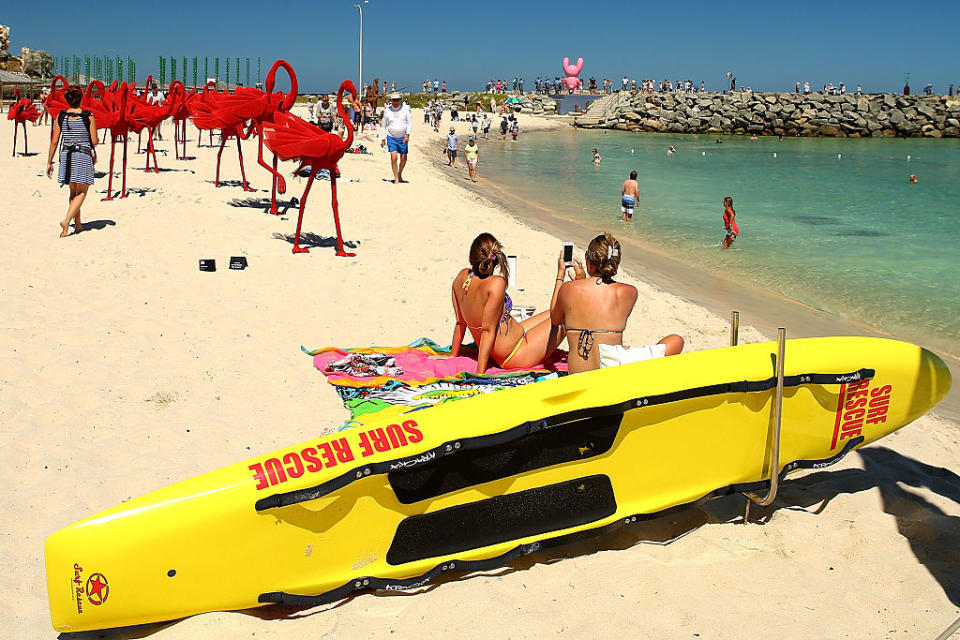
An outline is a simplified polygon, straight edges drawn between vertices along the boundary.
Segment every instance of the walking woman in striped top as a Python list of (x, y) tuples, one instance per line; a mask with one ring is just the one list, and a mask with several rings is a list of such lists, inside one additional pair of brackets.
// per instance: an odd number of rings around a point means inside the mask
[(94, 165), (96, 161), (96, 141), (98, 141), (95, 117), (88, 111), (80, 109), (83, 93), (79, 86), (69, 86), (63, 94), (69, 108), (61, 112), (54, 122), (46, 172), (48, 177), (52, 177), (54, 153), (60, 143), (58, 182), (62, 185), (68, 184), (70, 189), (68, 212), (60, 224), (62, 231), (59, 237), (68, 237), (69, 225), (73, 219), (75, 233), (82, 231), (80, 211), (89, 187), (94, 183)]

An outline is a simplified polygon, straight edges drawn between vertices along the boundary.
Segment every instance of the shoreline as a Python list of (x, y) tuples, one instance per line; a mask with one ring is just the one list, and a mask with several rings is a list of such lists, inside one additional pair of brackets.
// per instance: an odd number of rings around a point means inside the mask
[[(597, 233), (610, 230), (627, 249), (620, 269), (664, 292), (689, 301), (728, 321), (732, 310), (739, 310), (741, 326), (753, 326), (768, 340), (774, 339), (778, 327), (786, 327), (789, 338), (837, 335), (865, 335), (910, 341), (875, 325), (839, 316), (775, 292), (694, 267), (663, 249), (636, 238), (617, 233), (617, 229), (594, 229), (560, 211), (522, 197), (503, 185), (486, 178), (475, 184), (467, 182), (461, 186), (487, 200), (495, 207), (521, 222), (555, 237), (574, 241), (580, 252)], [(960, 385), (955, 385), (945, 399), (931, 412), (960, 426)], [(954, 378), (960, 380), (960, 356), (931, 346), (947, 363)], [(458, 183), (439, 161), (434, 166), (453, 183)], [(546, 127), (527, 131), (538, 134), (558, 127)], [(560, 126), (567, 124), (553, 118), (541, 117)], [(665, 333), (673, 330), (669, 327), (662, 327)]]
[[(20, 605), (0, 623), (0, 637), (54, 638), (48, 615), (43, 543), (52, 532), (131, 498), (337, 429), (349, 415), (341, 399), (299, 347), (398, 346), (425, 335), (447, 344), (452, 332), (451, 277), (466, 264), (468, 245), (479, 231), (491, 231), (520, 256), (515, 304), (548, 304), (560, 241), (466, 188), (440, 168), (440, 138), (426, 131), (416, 114), (406, 186), (388, 183), (389, 157), (376, 146), (372, 155), (344, 155), (338, 193), (344, 239), (357, 258), (334, 257), (330, 183), (315, 181), (300, 234), (311, 253), (291, 255), (298, 210), (277, 217), (264, 213), (270, 194), (269, 174), (248, 161), (246, 173), (257, 193), (240, 191), (236, 151), (223, 154), (222, 189), (213, 187), (217, 147), (196, 149), (194, 128), (187, 135), (189, 161), (174, 160), (171, 135), (159, 143), (161, 173), (143, 173), (143, 158), (131, 152), (127, 199), (100, 203), (106, 179), (99, 179), (84, 208), (85, 232), (58, 240), (67, 193), (42, 175), (44, 156), (0, 158), (0, 198), (11, 214), (0, 218), (0, 296), (0, 412), (9, 478), (0, 504), (13, 522), (0, 544), (10, 577), (0, 585), (0, 599)], [(198, 615), (174, 622), (92, 633), (103, 638), (283, 639), (302, 636), (375, 637), (589, 637), (636, 634), (635, 617), (645, 616), (644, 632), (656, 638), (704, 636), (724, 640), (750, 635), (744, 620), (785, 638), (904, 634), (933, 637), (957, 617), (957, 576), (951, 561), (960, 506), (955, 490), (960, 431), (929, 414), (829, 469), (792, 474), (774, 506), (753, 510), (750, 524), (739, 525), (744, 499), (733, 496), (517, 560), (503, 569), (461, 577), (408, 594), (379, 592), (300, 612), (274, 607)], [(648, 345), (662, 326), (684, 325), (690, 351), (724, 346), (728, 321), (625, 272), (621, 280), (637, 286), (641, 299), (623, 339)], [(289, 177), (281, 207), (302, 196), (305, 180)], [(762, 341), (753, 317), (744, 317), (742, 342)], [(231, 255), (246, 255), (250, 266), (241, 272), (226, 268)], [(197, 259), (217, 258), (217, 272), (200, 272)], [(769, 594), (767, 610), (756, 613), (754, 593)], [(0, 139), (11, 136), (9, 121), (0, 118)], [(297, 164), (283, 163), (282, 173), (290, 176)], [(857, 604), (836, 611), (854, 593)], [(119, 599), (125, 586), (110, 584)], [(721, 590), (738, 597), (717, 600)]]

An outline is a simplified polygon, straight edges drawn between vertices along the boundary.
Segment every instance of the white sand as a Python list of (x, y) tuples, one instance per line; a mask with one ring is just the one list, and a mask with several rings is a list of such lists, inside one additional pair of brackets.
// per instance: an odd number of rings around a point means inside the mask
[[(45, 129), (30, 129), (34, 158), (9, 157), (12, 124), (0, 118), (0, 203), (0, 426), (3, 436), (3, 476), (0, 602), (6, 603), (0, 638), (51, 638), (42, 552), (44, 538), (57, 529), (135, 495), (317, 435), (348, 417), (336, 394), (298, 347), (398, 345), (424, 335), (445, 343), (450, 337), (449, 281), (464, 263), (470, 240), (480, 231), (491, 231), (522, 258), (519, 304), (547, 305), (560, 240), (525, 226), (439, 175), (440, 139), (424, 129), (419, 112), (405, 185), (388, 184), (389, 158), (378, 149), (370, 156), (349, 155), (340, 163), (344, 178), (358, 177), (359, 183), (340, 182), (341, 219), (346, 239), (357, 244), (357, 259), (336, 258), (328, 245), (294, 257), (290, 243), (273, 235), (294, 233), (297, 215), (275, 218), (256, 208), (228, 206), (231, 199), (267, 198), (268, 175), (255, 164), (255, 144), (246, 143), (247, 172), (259, 193), (213, 187), (215, 149), (196, 149), (193, 127), (188, 162), (174, 160), (168, 124), (160, 175), (142, 173), (143, 156), (132, 155), (127, 184), (150, 192), (105, 204), (92, 196), (83, 211), (89, 231), (67, 239), (57, 238), (67, 193), (42, 176)], [(927, 417), (813, 479), (788, 482), (778, 509), (762, 511), (766, 525), (723, 523), (743, 508), (739, 497), (518, 562), (506, 570), (446, 583), (416, 595), (362, 595), (344, 604), (285, 617), (277, 609), (205, 614), (175, 624), (95, 637), (211, 638), (498, 637), (800, 638), (931, 638), (960, 614), (960, 482), (960, 433), (953, 424)], [(641, 289), (641, 304), (624, 338), (644, 344), (671, 330), (682, 334), (691, 350), (722, 346), (728, 338), (725, 320), (628, 276)], [(328, 182), (317, 181), (304, 220), (304, 233), (333, 236)], [(237, 180), (236, 151), (224, 152), (223, 178)], [(230, 255), (247, 255), (249, 270), (227, 270)], [(199, 258), (216, 258), (217, 273), (198, 272)], [(670, 545), (633, 544), (689, 532)], [(305, 181), (291, 179), (288, 194), (299, 196)], [(524, 131), (546, 121), (523, 117)], [(762, 339), (747, 326), (742, 341)], [(101, 148), (99, 168), (105, 169), (109, 150)]]

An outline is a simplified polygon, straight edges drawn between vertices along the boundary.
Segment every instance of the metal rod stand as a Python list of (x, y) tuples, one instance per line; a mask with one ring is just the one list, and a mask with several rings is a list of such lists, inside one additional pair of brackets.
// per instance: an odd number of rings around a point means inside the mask
[(778, 331), (776, 366), (776, 377), (777, 381), (774, 398), (773, 409), (773, 420), (774, 424), (773, 443), (770, 459), (770, 486), (767, 494), (764, 498), (749, 492), (744, 494), (748, 499), (744, 517), (744, 523), (748, 522), (749, 512), (749, 505), (751, 501), (761, 506), (768, 506), (773, 502), (777, 494), (779, 482), (779, 465), (781, 434), (783, 387), (786, 329), (781, 327)]
[(740, 312), (735, 310), (731, 312), (730, 342), (730, 346), (738, 346), (738, 339)]

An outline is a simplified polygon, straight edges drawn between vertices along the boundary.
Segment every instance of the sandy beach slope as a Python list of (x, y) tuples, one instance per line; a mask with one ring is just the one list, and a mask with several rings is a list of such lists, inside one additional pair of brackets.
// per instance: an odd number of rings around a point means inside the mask
[[(255, 144), (246, 144), (247, 173), (258, 193), (213, 186), (215, 149), (187, 147), (195, 161), (174, 160), (169, 124), (159, 146), (161, 174), (145, 174), (133, 141), (127, 200), (99, 202), (106, 178), (84, 208), (85, 232), (59, 240), (66, 193), (43, 176), (45, 128), (29, 129), (33, 158), (10, 158), (11, 123), (0, 118), (0, 346), (0, 425), (3, 473), (0, 600), (8, 605), (0, 624), (0, 638), (50, 638), (42, 543), (56, 529), (131, 497), (281, 446), (305, 440), (343, 422), (348, 413), (300, 347), (400, 345), (424, 335), (446, 344), (451, 336), (449, 285), (477, 232), (490, 230), (521, 258), (516, 303), (547, 306), (560, 240), (525, 225), (440, 174), (440, 137), (425, 129), (418, 111), (406, 186), (389, 184), (389, 159), (372, 142), (373, 154), (345, 156), (340, 193), (343, 234), (359, 255), (351, 260), (334, 257), (328, 182), (317, 181), (310, 196), (303, 229), (311, 254), (290, 255), (296, 211), (279, 218), (263, 214), (269, 187), (267, 173), (255, 165)], [(554, 637), (715, 638), (773, 637), (932, 638), (960, 614), (960, 432), (953, 423), (927, 417), (830, 469), (788, 482), (774, 508), (752, 512), (762, 523), (730, 524), (742, 510), (742, 498), (730, 498), (612, 535), (529, 557), (503, 570), (446, 583), (415, 595), (363, 595), (340, 605), (293, 613), (274, 609), (203, 615), (172, 624), (83, 637), (220, 638)], [(624, 274), (642, 293), (625, 337), (627, 343), (646, 343), (671, 330), (686, 336), (690, 350), (722, 346), (728, 338), (725, 319)], [(223, 178), (237, 181), (236, 151), (224, 151)], [(231, 255), (246, 255), (251, 266), (243, 272), (226, 269)], [(203, 274), (196, 265), (200, 258), (216, 258), (219, 271)], [(291, 178), (287, 195), (299, 196), (305, 181)], [(554, 124), (523, 116), (523, 130)], [(764, 339), (747, 326), (742, 341)], [(99, 169), (105, 170), (109, 149), (101, 147)]]

